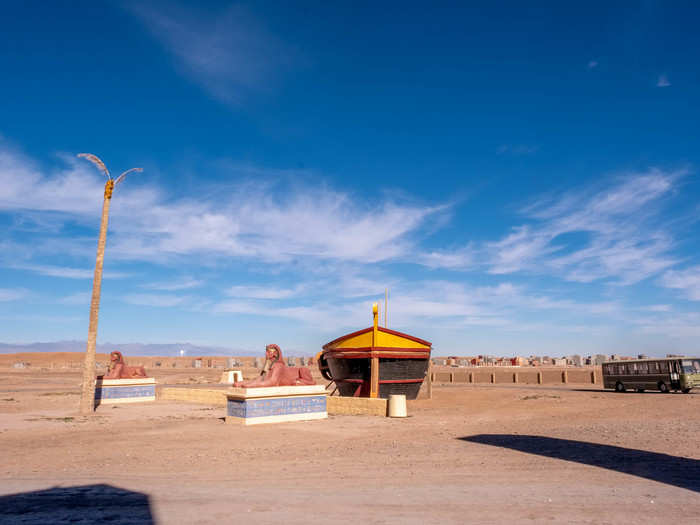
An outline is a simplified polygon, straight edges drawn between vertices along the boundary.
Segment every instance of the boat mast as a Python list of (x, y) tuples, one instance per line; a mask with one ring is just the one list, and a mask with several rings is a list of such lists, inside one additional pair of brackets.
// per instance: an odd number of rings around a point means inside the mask
[(378, 342), (378, 304), (375, 302), (372, 307), (373, 317), (373, 327), (372, 344), (370, 364), (370, 398), (378, 398), (379, 382), (379, 359), (375, 354), (375, 348)]

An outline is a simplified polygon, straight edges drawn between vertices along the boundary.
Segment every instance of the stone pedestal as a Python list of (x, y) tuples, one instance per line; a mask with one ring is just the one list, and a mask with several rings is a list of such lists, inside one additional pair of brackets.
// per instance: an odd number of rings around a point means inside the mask
[(156, 400), (156, 383), (155, 378), (134, 378), (132, 379), (106, 379), (108, 380), (97, 379), (95, 383), (95, 405), (106, 404), (143, 402)]
[(311, 385), (307, 386), (294, 386), (251, 388), (232, 388), (227, 394), (226, 423), (234, 423), (247, 425), (321, 419), (327, 418), (326, 391), (322, 385)]

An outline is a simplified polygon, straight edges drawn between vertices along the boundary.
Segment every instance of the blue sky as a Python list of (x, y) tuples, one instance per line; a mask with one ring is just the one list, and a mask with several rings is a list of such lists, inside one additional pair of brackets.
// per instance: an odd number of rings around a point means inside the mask
[(314, 353), (328, 340), (371, 324), (370, 304), (390, 290), (389, 326), (432, 341), (438, 355), (617, 353), (698, 353), (700, 345), (699, 154), (700, 37), (697, 8), (669, 2), (544, 4), (534, 8), (511, 2), (466, 6), (457, 3), (269, 2), (252, 3), (80, 2), (49, 4), (29, 0), (6, 6), (0, 19), (0, 97), (0, 324), (4, 343), (85, 339), (104, 178), (91, 164), (75, 156), (82, 151), (99, 155), (115, 175), (134, 166), (144, 167), (115, 190), (108, 232), (98, 342), (183, 342), (256, 350), (273, 341), (294, 353)]

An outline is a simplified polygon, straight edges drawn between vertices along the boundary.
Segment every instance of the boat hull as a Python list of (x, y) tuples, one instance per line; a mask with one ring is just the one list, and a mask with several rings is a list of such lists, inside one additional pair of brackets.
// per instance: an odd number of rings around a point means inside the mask
[[(404, 394), (408, 400), (416, 399), (428, 369), (429, 361), (426, 357), (414, 358), (405, 358), (379, 357), (379, 384), (378, 397), (387, 398), (393, 394)], [(325, 356), (330, 373), (338, 388), (339, 394), (343, 396), (368, 397), (370, 393), (371, 361), (370, 357), (355, 357), (351, 358), (329, 354)]]

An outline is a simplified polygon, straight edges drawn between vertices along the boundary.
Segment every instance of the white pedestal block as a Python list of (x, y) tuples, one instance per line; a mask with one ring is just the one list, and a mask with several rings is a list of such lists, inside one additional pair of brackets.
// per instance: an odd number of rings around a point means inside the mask
[(131, 403), (138, 402), (155, 401), (156, 397), (156, 383), (155, 378), (134, 378), (132, 379), (106, 379), (108, 380), (97, 379), (95, 383), (95, 405), (119, 403)]
[(326, 404), (327, 392), (322, 385), (267, 387), (257, 388), (233, 388), (227, 395), (227, 403), (226, 422), (247, 425), (321, 419), (327, 418), (327, 409)]

